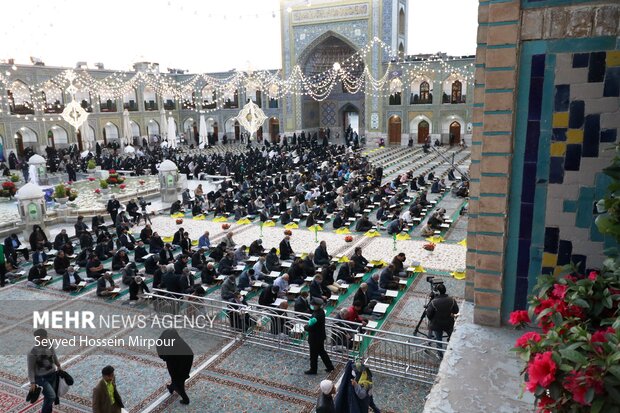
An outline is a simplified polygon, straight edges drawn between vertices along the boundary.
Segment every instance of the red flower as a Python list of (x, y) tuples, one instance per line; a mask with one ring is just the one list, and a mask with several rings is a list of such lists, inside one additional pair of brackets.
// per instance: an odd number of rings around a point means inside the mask
[(557, 298), (562, 299), (565, 297), (568, 287), (567, 285), (558, 284), (554, 284), (554, 287), (551, 294)]
[(95, 190), (94, 192), (97, 194), (100, 194), (101, 190), (98, 188), (96, 189)]
[(109, 172), (109, 174), (114, 174), (117, 172), (113, 169), (111, 169), (107, 172)]
[(592, 404), (586, 401), (586, 393), (589, 388), (593, 388), (595, 393), (601, 395), (604, 391), (604, 389), (602, 381), (600, 377), (600, 372), (596, 367), (590, 366), (585, 371), (578, 371), (572, 370), (566, 377), (563, 385), (565, 389), (571, 393), (574, 400), (579, 404), (588, 406), (588, 405)]
[(602, 330), (596, 331), (596, 332), (592, 334), (591, 342), (594, 343), (604, 343), (608, 342), (608, 340), (606, 336), (609, 334), (615, 334), (615, 329), (611, 327), (606, 328), (608, 329)]
[(345, 242), (351, 242), (353, 241), (353, 237), (350, 235), (348, 235), (344, 237)]
[(557, 367), (556, 363), (552, 360), (552, 351), (547, 351), (547, 352), (536, 354), (533, 360), (529, 364), (527, 369), (529, 380), (527, 387), (528, 391), (535, 392), (538, 385), (546, 388), (553, 382), (555, 381), (555, 375)]
[(226, 230), (230, 228), (230, 224), (226, 223), (223, 223), (225, 224), (221, 224), (223, 225), (221, 226), (223, 230)]
[(596, 281), (597, 277), (598, 277), (598, 273), (595, 271), (591, 271), (589, 274), (588, 279), (592, 281)]
[(529, 317), (528, 312), (525, 310), (519, 310), (511, 313), (510, 316), (509, 322), (513, 325), (521, 325), (527, 323), (531, 321)]
[(179, 218), (180, 219), (176, 219), (176, 223), (177, 225), (181, 225), (183, 223), (183, 219)]
[(564, 279), (571, 282), (576, 282), (577, 280), (577, 278), (572, 275), (569, 274), (565, 276)]
[(538, 333), (534, 332), (528, 332), (524, 334), (521, 337), (516, 340), (515, 347), (525, 348), (526, 347), (530, 344), (530, 342), (536, 343), (540, 342), (541, 338), (541, 337)]
[(550, 397), (545, 394), (542, 395), (538, 401), (537, 410), (538, 413), (552, 413), (553, 411), (553, 406), (556, 402), (554, 399)]
[(126, 185), (124, 184), (122, 184), (118, 187), (122, 190), (126, 188)]
[(95, 180), (95, 178), (91, 177), (90, 177), (87, 179), (91, 182)]
[(74, 182), (70, 180), (70, 181), (67, 182), (68, 185), (72, 185)]

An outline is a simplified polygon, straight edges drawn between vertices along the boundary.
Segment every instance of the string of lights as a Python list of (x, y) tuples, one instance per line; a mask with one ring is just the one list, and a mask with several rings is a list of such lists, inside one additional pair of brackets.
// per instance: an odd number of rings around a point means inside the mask
[[(148, 91), (151, 96), (159, 96), (166, 100), (178, 101), (182, 109), (200, 111), (208, 113), (233, 105), (239, 106), (240, 93), (244, 90), (246, 97), (254, 97), (258, 91), (265, 92), (267, 99), (279, 99), (285, 96), (307, 96), (317, 101), (324, 101), (339, 84), (345, 93), (355, 94), (362, 92), (377, 97), (385, 97), (403, 92), (404, 85), (411, 85), (412, 90), (424, 81), (430, 82), (438, 73), (449, 73), (448, 78), (442, 82), (458, 80), (464, 83), (473, 78), (473, 63), (456, 62), (457, 58), (448, 58), (433, 54), (422, 60), (411, 61), (394, 50), (377, 37), (341, 62), (335, 62), (332, 68), (307, 76), (299, 65), (293, 67), (287, 78), (280, 70), (270, 71), (237, 70), (223, 78), (205, 73), (189, 75), (175, 75), (160, 73), (153, 64), (134, 73), (118, 71), (98, 79), (89, 71), (68, 69), (44, 81), (29, 86), (18, 80), (19, 72), (16, 66), (0, 74), (0, 82), (9, 92), (9, 100), (0, 105), (0, 112), (10, 109), (10, 101), (21, 105), (30, 112), (58, 112), (62, 110), (63, 94), (69, 84), (68, 73), (74, 73), (73, 84), (77, 90), (75, 96), (83, 98), (92, 106), (91, 96), (98, 97), (99, 102), (122, 100), (125, 105), (132, 101), (137, 102), (137, 90), (141, 87)], [(388, 58), (384, 73), (378, 77), (373, 76), (369, 68), (370, 55), (377, 47)], [(33, 113), (24, 115), (27, 120)], [(56, 118), (53, 113), (49, 120)]]

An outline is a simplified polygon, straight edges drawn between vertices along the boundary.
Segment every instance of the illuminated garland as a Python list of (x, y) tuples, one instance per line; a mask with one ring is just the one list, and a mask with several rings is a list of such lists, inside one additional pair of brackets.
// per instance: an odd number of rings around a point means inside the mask
[[(342, 85), (343, 91), (353, 94), (362, 92), (374, 97), (384, 97), (402, 92), (405, 85), (412, 86), (424, 79), (430, 82), (435, 73), (448, 73), (450, 79), (457, 79), (465, 83), (473, 78), (473, 63), (457, 66), (435, 54), (426, 60), (412, 61), (405, 60), (387, 44), (375, 37), (371, 42), (341, 62), (336, 62), (331, 69), (306, 77), (299, 65), (293, 67), (288, 78), (283, 78), (281, 71), (237, 71), (226, 77), (216, 77), (207, 73), (183, 76), (160, 73), (151, 67), (134, 73), (116, 72), (98, 80), (85, 70), (75, 72), (74, 84), (79, 93), (90, 93), (91, 100), (99, 101), (122, 99), (125, 104), (133, 99), (137, 104), (137, 88), (148, 87), (164, 101), (170, 98), (179, 103), (179, 109), (202, 111), (209, 113), (223, 108), (228, 101), (237, 97), (237, 107), (242, 107), (244, 102), (238, 102), (243, 89), (253, 100), (256, 91), (264, 92), (268, 99), (279, 99), (285, 96), (308, 96), (317, 101), (325, 100), (338, 85)], [(13, 97), (31, 111), (60, 110), (63, 103), (61, 99), (58, 105), (50, 98), (62, 96), (61, 92), (68, 87), (67, 73), (74, 70), (68, 69), (41, 83), (12, 89)], [(369, 56), (376, 46), (388, 57), (384, 75), (375, 78), (368, 69)], [(11, 71), (0, 74), (0, 82), (7, 89), (11, 89)], [(9, 101), (4, 104), (9, 112)], [(23, 115), (27, 119), (35, 115)], [(415, 64), (415, 70), (408, 67)]]

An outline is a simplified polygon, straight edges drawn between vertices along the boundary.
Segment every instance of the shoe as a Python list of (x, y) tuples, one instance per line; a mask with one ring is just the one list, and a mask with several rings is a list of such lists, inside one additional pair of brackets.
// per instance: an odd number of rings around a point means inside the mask
[(333, 366), (329, 368), (327, 368), (324, 370), (328, 373), (329, 373), (333, 371), (334, 371), (334, 367)]
[(191, 402), (190, 401), (189, 399), (183, 399), (185, 400), (181, 400), (180, 403), (180, 404), (187, 405)]
[(172, 394), (174, 390), (172, 387), (172, 385), (168, 384), (167, 383), (166, 387), (170, 394)]
[(312, 370), (311, 370), (304, 371), (304, 374), (309, 375), (316, 375), (317, 373), (317, 372)]

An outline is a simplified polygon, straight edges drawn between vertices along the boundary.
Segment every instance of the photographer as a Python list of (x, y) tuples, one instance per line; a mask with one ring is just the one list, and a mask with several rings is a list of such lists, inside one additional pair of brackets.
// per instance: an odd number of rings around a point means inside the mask
[[(427, 309), (427, 316), (430, 321), (429, 326), (432, 338), (438, 341), (442, 341), (444, 331), (447, 335), (447, 340), (448, 342), (454, 328), (455, 316), (460, 311), (455, 299), (446, 294), (446, 286), (442, 283), (437, 283), (433, 290), (439, 295), (435, 295), (431, 300)], [(438, 344), (438, 348), (442, 348), (442, 344)], [(433, 297), (434, 293), (430, 295)]]

